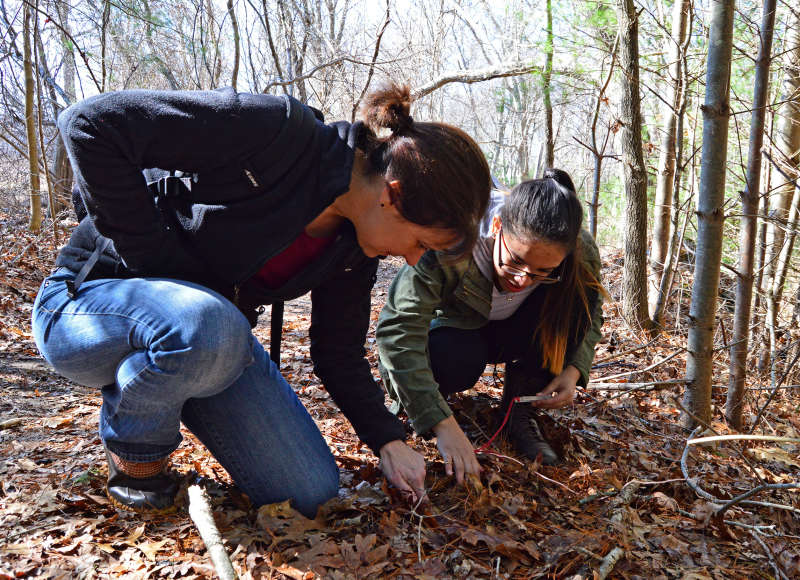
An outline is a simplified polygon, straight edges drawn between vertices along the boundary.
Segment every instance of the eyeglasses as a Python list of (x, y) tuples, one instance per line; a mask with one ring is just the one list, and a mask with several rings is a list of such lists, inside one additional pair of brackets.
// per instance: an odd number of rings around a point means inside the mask
[[(560, 271), (556, 276), (552, 276), (553, 272), (560, 269), (561, 265), (557, 267), (546, 276), (532, 273), (526, 271), (515, 267), (503, 261), (502, 252), (499, 252), (498, 265), (503, 271), (512, 276), (524, 276), (539, 284), (554, 284), (561, 281), (562, 277)], [(513, 255), (505, 243), (502, 228), (499, 234), (502, 249), (510, 256), (514, 259)]]

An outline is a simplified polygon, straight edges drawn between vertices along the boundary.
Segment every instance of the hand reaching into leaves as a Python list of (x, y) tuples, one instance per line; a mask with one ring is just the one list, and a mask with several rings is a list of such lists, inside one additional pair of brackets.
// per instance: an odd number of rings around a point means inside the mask
[(455, 475), (458, 485), (463, 483), (465, 474), (479, 475), (481, 468), (471, 443), (455, 420), (452, 415), (434, 426), (433, 430), (437, 437), (437, 445), (445, 465), (447, 475)]
[(423, 456), (412, 449), (404, 442), (400, 440), (396, 440), (386, 443), (380, 450), (380, 466), (382, 471), (391, 484), (402, 491), (409, 492), (413, 503), (417, 503), (426, 496), (424, 484), (426, 468)]

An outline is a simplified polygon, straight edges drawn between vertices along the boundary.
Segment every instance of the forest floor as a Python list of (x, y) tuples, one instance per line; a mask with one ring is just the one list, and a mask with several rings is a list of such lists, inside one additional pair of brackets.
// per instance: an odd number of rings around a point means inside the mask
[[(484, 468), (481, 481), (462, 488), (445, 475), (434, 442), (413, 437), (409, 440), (429, 461), (427, 486), (431, 503), (416, 507), (406, 504), (384, 482), (375, 457), (362, 445), (312, 373), (307, 334), (310, 302), (305, 298), (287, 304), (281, 370), (315, 418), (341, 467), (342, 492), (309, 521), (284, 503), (254, 509), (209, 454), (189, 433), (172, 460), (188, 481), (199, 476), (212, 501), (215, 519), (235, 568), (241, 578), (398, 578), (709, 579), (800, 578), (800, 490), (788, 487), (800, 480), (800, 461), (797, 443), (735, 440), (687, 447), (688, 432), (679, 425), (682, 385), (671, 383), (630, 390), (631, 383), (676, 380), (684, 375), (690, 270), (682, 271), (666, 331), (654, 338), (626, 327), (619, 315), (622, 255), (604, 251), (604, 281), (613, 298), (605, 305), (604, 339), (599, 346), (591, 379), (606, 383), (581, 389), (573, 406), (551, 413), (545, 428), (566, 459), (562, 465), (548, 468), (519, 460), (501, 440), (479, 458)], [(174, 516), (144, 517), (116, 510), (104, 496), (105, 462), (97, 433), (100, 392), (70, 383), (53, 373), (37, 353), (30, 331), (30, 312), (39, 284), (51, 268), (55, 251), (51, 233), (30, 237), (23, 221), (0, 215), (0, 578), (212, 578), (216, 574), (182, 497), (182, 507)], [(498, 426), (494, 411), (503, 379), (503, 367), (489, 367), (477, 387), (451, 400), (460, 424), (476, 444), (484, 443)], [(798, 438), (798, 391), (785, 388), (773, 399), (755, 432), (762, 434)], [(399, 260), (383, 261), (373, 301), (373, 323), (368, 340), (369, 358), (375, 369), (374, 323)], [(722, 419), (725, 388), (713, 387), (714, 419), (701, 435), (730, 434)], [(747, 414), (752, 419), (770, 394), (754, 379), (748, 392)], [(715, 351), (715, 386), (727, 383), (727, 351)], [(255, 332), (268, 343), (268, 315)], [(745, 501), (730, 501), (751, 489), (757, 491)], [(724, 318), (716, 340), (725, 342)]]

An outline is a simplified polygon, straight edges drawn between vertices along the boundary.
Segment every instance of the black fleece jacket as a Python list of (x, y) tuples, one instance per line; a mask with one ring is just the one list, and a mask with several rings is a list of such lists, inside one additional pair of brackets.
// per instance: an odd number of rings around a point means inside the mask
[[(236, 93), (232, 88), (213, 91), (123, 91), (91, 97), (64, 110), (57, 122), (74, 170), (75, 184), (88, 211), (55, 263), (77, 272), (104, 238), (112, 239), (87, 279), (143, 276), (175, 278), (200, 283), (232, 299), (254, 326), (261, 306), (312, 292), (311, 351), (315, 372), (361, 437), (376, 453), (388, 441), (406, 438), (402, 424), (384, 407), (382, 390), (374, 382), (365, 354), (364, 344), (370, 316), (370, 297), (378, 262), (363, 255), (351, 225), (341, 229), (335, 243), (302, 272), (278, 289), (268, 289), (251, 277), (269, 259), (287, 247), (317, 215), (348, 189), (354, 154), (364, 128), (358, 123), (321, 123), (310, 109), (290, 97)], [(147, 182), (167, 171), (183, 171), (190, 190), (176, 196), (156, 195)]]

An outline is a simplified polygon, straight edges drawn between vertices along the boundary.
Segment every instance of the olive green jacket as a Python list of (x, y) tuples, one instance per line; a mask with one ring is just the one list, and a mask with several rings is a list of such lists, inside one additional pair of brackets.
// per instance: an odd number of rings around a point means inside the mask
[[(415, 431), (420, 434), (427, 434), (431, 428), (452, 414), (434, 379), (427, 353), (428, 333), (432, 328), (447, 326), (465, 329), (477, 329), (487, 324), (491, 306), (492, 282), (482, 275), (473, 257), (454, 263), (445, 262), (437, 252), (428, 251), (414, 267), (403, 266), (391, 284), (386, 303), (380, 315), (376, 332), (380, 361), (380, 369), (385, 388), (394, 402), (390, 410), (397, 413), (401, 407), (405, 410)], [(581, 373), (580, 384), (585, 386), (594, 356), (594, 348), (601, 337), (602, 313), (602, 298), (599, 294), (594, 304), (590, 304), (592, 323), (584, 339), (575, 350), (567, 353), (565, 366), (572, 365)], [(582, 231), (579, 239), (584, 262), (599, 281), (600, 262), (599, 251), (589, 232)]]

